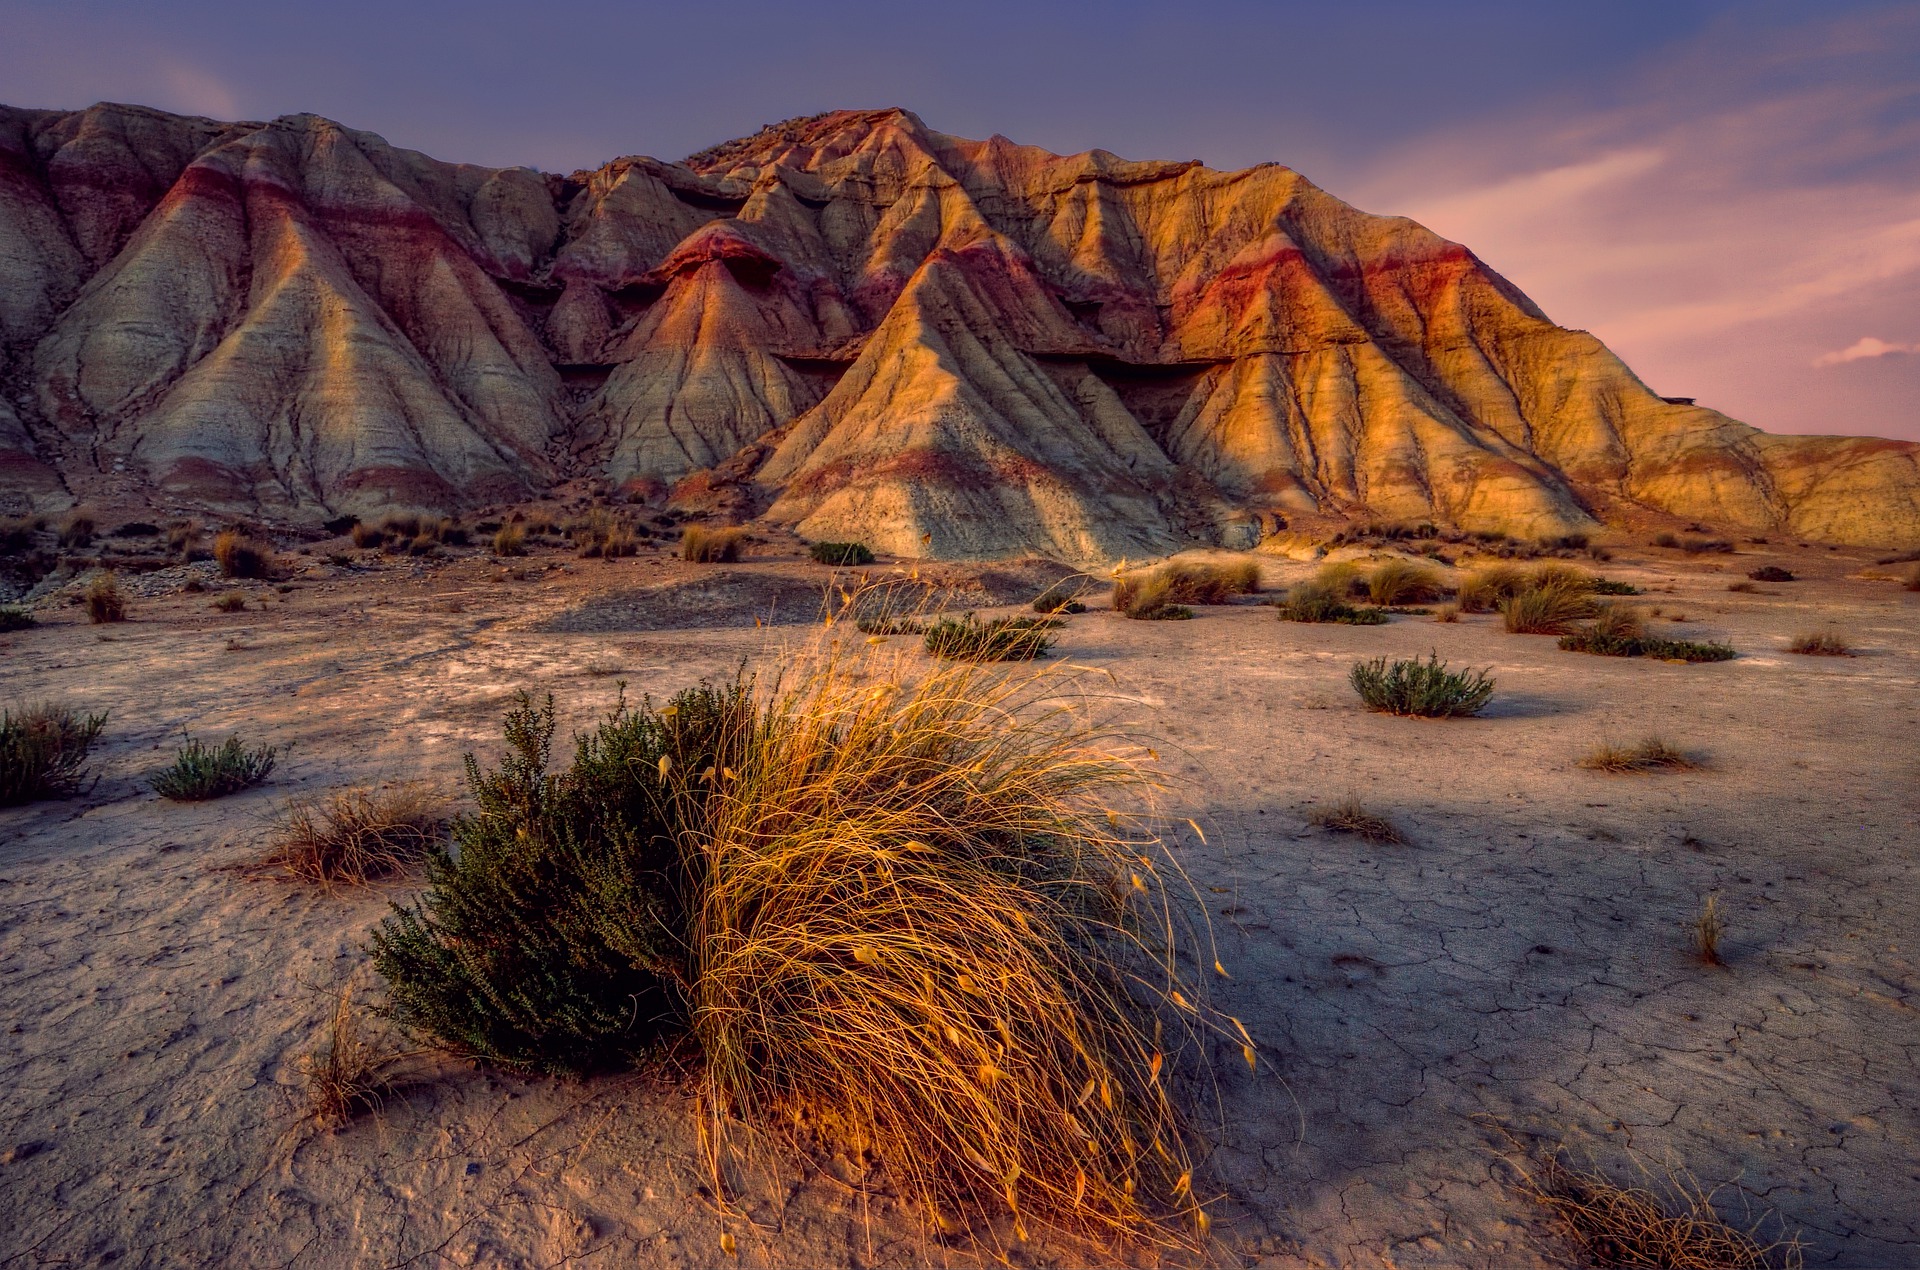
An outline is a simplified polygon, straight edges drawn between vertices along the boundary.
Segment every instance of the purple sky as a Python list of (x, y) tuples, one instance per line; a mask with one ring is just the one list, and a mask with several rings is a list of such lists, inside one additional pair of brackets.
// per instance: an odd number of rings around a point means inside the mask
[(314, 111), (446, 159), (570, 170), (630, 152), (674, 158), (780, 118), (838, 107), (908, 106), (938, 129), (979, 138), (996, 132), (1066, 153), (1099, 145), (1130, 157), (1199, 158), (1222, 168), (1278, 159), (1366, 210), (1408, 214), (1468, 246), (1530, 293), (1557, 321), (1597, 332), (1660, 393), (1691, 396), (1772, 432), (1868, 432), (1920, 440), (1920, 5), (1669, 0), (1579, 6), (1549, 3), (1161, 3), (785, 4), (764, 0), (698, 3), (350, 0), (298, 5), (214, 0), (0, 0), (0, 102), (67, 109), (107, 98), (232, 119)]

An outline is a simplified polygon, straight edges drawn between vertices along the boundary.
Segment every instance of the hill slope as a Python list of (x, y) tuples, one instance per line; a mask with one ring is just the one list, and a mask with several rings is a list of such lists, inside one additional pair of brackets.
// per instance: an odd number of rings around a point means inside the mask
[(769, 517), (815, 537), (858, 537), (900, 553), (971, 557), (1033, 551), (1083, 562), (1207, 541), (1246, 546), (1277, 525), (1357, 517), (1424, 520), (1531, 535), (1572, 531), (1643, 508), (1733, 528), (1867, 544), (1920, 544), (1920, 446), (1874, 439), (1778, 437), (1652, 393), (1592, 335), (1562, 328), (1469, 252), (1406, 219), (1364, 215), (1277, 164), (1235, 172), (951, 138), (903, 111), (841, 112), (784, 123), (673, 164), (631, 157), (570, 178), (442, 163), (313, 116), (230, 124), (106, 104), (73, 114), (0, 108), (0, 501), (51, 509), (106, 492), (298, 520), (403, 507), (449, 509), (524, 497), (563, 477), (595, 473), (639, 496), (718, 466)]

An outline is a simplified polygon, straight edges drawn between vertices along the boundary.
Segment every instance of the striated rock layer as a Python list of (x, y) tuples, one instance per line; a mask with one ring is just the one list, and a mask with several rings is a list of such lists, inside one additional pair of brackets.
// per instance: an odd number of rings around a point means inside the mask
[(529, 496), (562, 478), (597, 473), (636, 496), (730, 488), (741, 505), (815, 538), (858, 538), (900, 555), (982, 556), (1035, 552), (1082, 563), (1206, 543), (1246, 546), (1280, 524), (1351, 518), (1418, 520), (1529, 535), (1564, 533), (1645, 510), (1741, 529), (1874, 545), (1920, 543), (1920, 446), (1883, 440), (1766, 435), (1711, 410), (1661, 399), (1588, 333), (1561, 328), (1470, 252), (1405, 219), (1362, 214), (1277, 164), (1235, 172), (951, 138), (903, 111), (841, 112), (785, 123), (672, 164), (630, 157), (570, 178), (442, 163), (314, 116), (231, 124), (107, 104), (72, 113), (0, 108), (0, 502), (52, 508), (109, 492), (287, 519), (471, 506)]

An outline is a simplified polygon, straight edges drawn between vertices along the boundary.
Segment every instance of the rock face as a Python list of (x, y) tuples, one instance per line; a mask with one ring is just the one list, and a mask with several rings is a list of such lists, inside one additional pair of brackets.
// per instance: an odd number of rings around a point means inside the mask
[(1530, 535), (1575, 531), (1643, 508), (1733, 528), (1868, 544), (1920, 543), (1920, 446), (1881, 440), (1768, 436), (1705, 408), (1663, 401), (1589, 334), (1560, 327), (1468, 251), (1405, 219), (1363, 215), (1277, 164), (1235, 172), (951, 138), (903, 111), (841, 112), (784, 123), (673, 164), (632, 157), (569, 178), (441, 163), (311, 115), (233, 125), (108, 104), (73, 114), (0, 108), (0, 501), (55, 508), (111, 489), (184, 505), (297, 519), (402, 508), (447, 510), (527, 496), (565, 477), (598, 473), (635, 496), (728, 485), (751, 508), (812, 538), (860, 538), (886, 551), (937, 557), (1039, 553), (1082, 563), (1206, 542), (1248, 546), (1279, 523), (1357, 518), (1423, 520)]

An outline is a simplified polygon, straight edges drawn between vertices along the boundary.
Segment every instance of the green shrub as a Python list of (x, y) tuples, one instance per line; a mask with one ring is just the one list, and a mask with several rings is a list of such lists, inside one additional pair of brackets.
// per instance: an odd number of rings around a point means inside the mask
[(871, 550), (863, 542), (815, 542), (809, 546), (809, 554), (816, 563), (833, 566), (859, 566), (873, 563), (875, 558)]
[(1391, 714), (1430, 717), (1469, 716), (1481, 711), (1492, 694), (1495, 684), (1485, 671), (1452, 672), (1433, 654), (1425, 661), (1410, 658), (1390, 662), (1384, 657), (1358, 663), (1350, 670), (1351, 685), (1370, 709)]
[(1379, 607), (1359, 608), (1349, 604), (1323, 582), (1311, 581), (1297, 584), (1289, 590), (1285, 599), (1275, 607), (1280, 620), (1310, 623), (1333, 623), (1355, 625), (1379, 625), (1388, 622), (1388, 615)]
[(1570, 631), (1559, 639), (1558, 646), (1564, 650), (1603, 656), (1638, 657), (1691, 662), (1712, 662), (1732, 659), (1736, 654), (1732, 646), (1722, 643), (1664, 639), (1646, 634), (1643, 613), (1620, 605), (1600, 605), (1593, 621)]
[(23, 605), (0, 605), (0, 633), (24, 630), (38, 625), (37, 620), (31, 610)]
[(1589, 589), (1593, 594), (1613, 596), (1630, 596), (1642, 594), (1640, 589), (1632, 584), (1602, 577), (1591, 579)]
[(454, 822), (457, 853), (437, 852), (428, 859), (428, 890), (412, 905), (400, 906), (373, 934), (373, 950), (397, 1023), (468, 1056), (524, 1070), (573, 1074), (630, 1063), (664, 1032), (685, 1029), (688, 1009), (690, 900), (699, 883), (698, 857), (687, 854), (689, 831), (704, 824), (707, 803), (732, 777), (755, 724), (750, 682), (738, 678), (731, 684), (688, 689), (657, 711), (647, 699), (636, 709), (622, 701), (590, 735), (579, 737), (569, 770), (548, 774), (555, 717), (551, 698), (540, 708), (524, 695), (504, 721), (509, 754), (498, 769), (484, 773), (469, 754), (466, 775), (476, 810)]
[(1044, 614), (1065, 613), (1074, 614), (1086, 612), (1086, 605), (1078, 598), (1092, 585), (1087, 577), (1076, 574), (1060, 580), (1049, 587), (1033, 599), (1030, 606), (1035, 613)]
[(1729, 643), (1648, 638), (1643, 644), (1641, 655), (1655, 659), (1696, 663), (1718, 662), (1734, 659), (1738, 653)]
[(202, 801), (226, 796), (262, 783), (272, 773), (278, 752), (274, 747), (246, 748), (236, 734), (214, 747), (192, 738), (177, 753), (174, 763), (150, 779), (150, 786), (161, 797), (175, 801)]
[(90, 622), (94, 624), (116, 623), (126, 620), (129, 612), (128, 597), (111, 571), (97, 574), (82, 594)]
[(0, 713), (0, 806), (15, 805), (42, 798), (63, 797), (78, 791), (85, 779), (85, 759), (106, 723), (107, 713), (80, 715), (64, 704), (46, 703)]
[(1045, 633), (1059, 622), (1021, 617), (1004, 617), (981, 622), (969, 614), (959, 618), (944, 618), (927, 627), (923, 636), (926, 651), (936, 657), (958, 660), (983, 661), (1031, 660), (1044, 655), (1052, 646), (1053, 638)]

